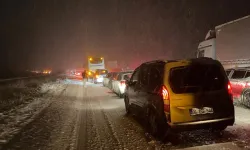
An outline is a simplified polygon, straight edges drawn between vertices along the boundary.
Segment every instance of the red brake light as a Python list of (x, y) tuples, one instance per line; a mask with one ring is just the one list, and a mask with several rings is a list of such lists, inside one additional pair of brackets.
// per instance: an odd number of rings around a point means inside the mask
[(165, 99), (164, 104), (164, 111), (170, 113), (170, 101), (169, 92), (167, 88), (163, 85), (161, 89), (161, 94), (164, 101)]
[(162, 94), (161, 92), (163, 100), (169, 100), (169, 93), (166, 87), (164, 86), (162, 86), (162, 92), (161, 90)]
[(125, 81), (120, 81), (120, 83), (122, 86), (125, 85)]

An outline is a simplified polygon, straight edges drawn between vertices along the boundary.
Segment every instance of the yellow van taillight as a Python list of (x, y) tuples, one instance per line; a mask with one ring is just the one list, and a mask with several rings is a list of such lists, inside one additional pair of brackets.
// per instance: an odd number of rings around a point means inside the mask
[(162, 92), (161, 90), (162, 94), (162, 98), (165, 100), (168, 100), (169, 98), (169, 93), (166, 87), (163, 85), (162, 88)]
[(169, 92), (167, 88), (163, 85), (161, 89), (161, 92), (162, 98), (164, 101), (164, 111), (166, 112), (170, 112), (170, 101)]

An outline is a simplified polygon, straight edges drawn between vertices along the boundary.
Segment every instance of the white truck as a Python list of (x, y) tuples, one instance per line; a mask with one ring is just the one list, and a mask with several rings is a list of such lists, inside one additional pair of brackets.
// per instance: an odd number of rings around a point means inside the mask
[(90, 71), (94, 72), (98, 69), (105, 69), (104, 57), (103, 59), (103, 57), (98, 57), (92, 58), (94, 57), (89, 57), (88, 60), (88, 71)]
[(250, 15), (249, 15), (242, 18), (232, 21), (226, 23), (221, 25), (216, 26), (214, 30), (210, 30), (207, 34), (204, 41), (200, 43), (199, 44), (198, 48), (197, 57), (208, 57), (219, 60), (223, 65), (225, 69), (237, 67), (249, 67), (250, 65)]

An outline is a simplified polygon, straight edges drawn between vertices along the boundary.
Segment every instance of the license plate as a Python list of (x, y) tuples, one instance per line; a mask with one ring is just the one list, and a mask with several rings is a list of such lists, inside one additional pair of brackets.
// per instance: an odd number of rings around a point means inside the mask
[(190, 111), (190, 115), (193, 116), (198, 115), (209, 114), (213, 114), (214, 113), (213, 108), (209, 107), (205, 107), (201, 108), (193, 108), (188, 111)]

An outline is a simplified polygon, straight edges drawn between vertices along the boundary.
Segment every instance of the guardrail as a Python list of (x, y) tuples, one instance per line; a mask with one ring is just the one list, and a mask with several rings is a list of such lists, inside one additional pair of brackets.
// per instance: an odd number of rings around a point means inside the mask
[(0, 79), (0, 83), (3, 82), (5, 82), (17, 80), (21, 80), (26, 79), (35, 78), (47, 76), (48, 75), (42, 75), (40, 76), (34, 76), (24, 77), (14, 78), (4, 79)]
[(224, 65), (225, 63), (225, 65), (236, 64), (250, 64), (250, 59), (239, 59), (235, 60), (224, 60), (220, 62)]
[(50, 79), (52, 78), (56, 78), (64, 75), (55, 74), (51, 74), (49, 75), (43, 75), (33, 76), (27, 77), (13, 78), (0, 80), (0, 86), (10, 85), (15, 84), (26, 84), (33, 81), (38, 80), (45, 80), (45, 81)]
[(236, 60), (227, 60), (221, 61), (221, 62), (225, 69), (236, 68), (240, 67), (238, 68), (250, 67), (250, 59), (238, 59)]

